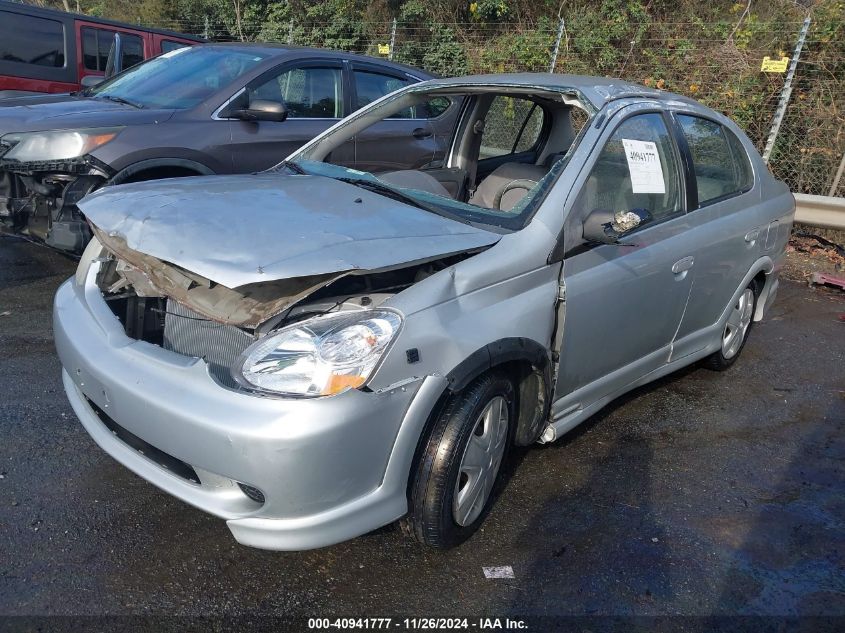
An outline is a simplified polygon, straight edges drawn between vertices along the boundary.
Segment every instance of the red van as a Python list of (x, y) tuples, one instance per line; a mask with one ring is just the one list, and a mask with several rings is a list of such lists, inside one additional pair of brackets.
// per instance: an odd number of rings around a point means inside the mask
[(120, 58), (115, 65), (125, 69), (145, 59), (178, 48), (205, 41), (193, 36), (52, 10), (0, 0), (0, 98), (46, 93), (63, 93), (81, 89), (83, 77), (103, 77), (115, 34), (120, 34)]

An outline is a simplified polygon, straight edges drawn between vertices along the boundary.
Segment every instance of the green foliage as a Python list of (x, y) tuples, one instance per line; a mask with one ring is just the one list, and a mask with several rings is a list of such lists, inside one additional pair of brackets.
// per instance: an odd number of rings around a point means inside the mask
[(444, 76), (466, 74), (469, 68), (467, 52), (458, 40), (456, 32), (452, 27), (435, 21), (430, 5), (421, 0), (409, 0), (402, 5), (398, 19), (400, 33), (396, 35), (402, 44), (396, 48), (395, 60), (421, 67)]
[[(760, 72), (761, 57), (791, 55), (801, 22), (809, 10), (813, 21), (796, 78), (792, 98), (773, 157), (774, 170), (797, 190), (814, 190), (798, 173), (785, 168), (786, 157), (801, 157), (797, 164), (816, 170), (818, 183), (824, 182), (841, 158), (845, 136), (845, 0), (773, 0), (748, 4), (746, 0), (720, 0), (708, 3), (691, 0), (78, 0), (81, 12), (136, 23), (150, 24), (224, 40), (251, 40), (284, 42), (379, 55), (378, 46), (389, 43), (391, 19), (398, 19), (394, 59), (446, 76), (489, 72), (548, 71), (561, 15), (566, 23), (555, 72), (615, 76), (691, 96), (735, 119), (762, 148), (772, 121), (784, 76)], [(63, 0), (39, 0), (60, 8)]]

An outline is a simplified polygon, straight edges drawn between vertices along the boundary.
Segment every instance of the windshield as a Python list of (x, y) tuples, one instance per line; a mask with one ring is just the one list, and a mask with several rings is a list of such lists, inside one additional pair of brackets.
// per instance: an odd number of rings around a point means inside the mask
[(140, 107), (171, 109), (185, 109), (192, 108), (259, 64), (268, 55), (257, 52), (243, 52), (229, 49), (199, 46), (174, 50), (147, 61), (120, 74), (108, 81), (84, 92), (84, 96), (124, 101)]
[(300, 173), (323, 176), (341, 180), (455, 220), (499, 231), (519, 230), (526, 225), (566, 165), (590, 117), (576, 95), (558, 90), (507, 86), (450, 86), (446, 89), (420, 86), (401, 89), (362, 109), (312, 141), (278, 167)]

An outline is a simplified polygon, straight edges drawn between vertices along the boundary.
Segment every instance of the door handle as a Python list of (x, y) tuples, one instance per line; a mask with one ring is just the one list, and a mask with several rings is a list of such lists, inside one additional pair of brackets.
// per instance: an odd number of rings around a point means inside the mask
[(671, 269), (674, 274), (678, 274), (691, 269), (694, 263), (694, 256), (688, 256), (681, 259), (674, 263)]
[(421, 127), (418, 127), (413, 130), (411, 134), (414, 138), (419, 139), (423, 139), (428, 138), (432, 136), (432, 132)]
[(757, 240), (759, 236), (759, 229), (754, 229), (746, 234), (744, 238), (746, 242), (750, 242), (749, 243), (753, 242)]

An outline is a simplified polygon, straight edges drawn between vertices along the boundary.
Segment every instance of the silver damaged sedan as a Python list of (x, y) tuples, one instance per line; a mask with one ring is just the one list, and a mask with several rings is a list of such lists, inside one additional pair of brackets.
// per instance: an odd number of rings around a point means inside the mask
[[(774, 179), (748, 139), (731, 120), (684, 97), (612, 79), (527, 73), (435, 80), (389, 92), (331, 127), (270, 171), (249, 175), (174, 179), (103, 188), (79, 204), (95, 234), (74, 275), (55, 296), (55, 336), (67, 395), (82, 424), (102, 448), (132, 471), (173, 495), (224, 520), (239, 543), (267, 549), (295, 550), (328, 546), (400, 519), (407, 534), (432, 547), (451, 548), (471, 536), (491, 508), (510, 448), (556, 440), (617, 396), (696, 361), (720, 371), (737, 362), (752, 326), (773, 302), (794, 212), (794, 199), (785, 185)], [(290, 103), (248, 103), (250, 121), (282, 127)], [(373, 149), (411, 119), (415, 125), (388, 163)], [(442, 116), (455, 118), (446, 143), (430, 143)]]

